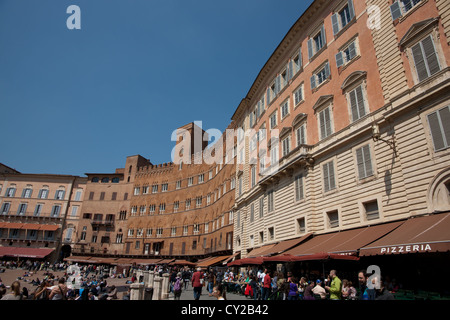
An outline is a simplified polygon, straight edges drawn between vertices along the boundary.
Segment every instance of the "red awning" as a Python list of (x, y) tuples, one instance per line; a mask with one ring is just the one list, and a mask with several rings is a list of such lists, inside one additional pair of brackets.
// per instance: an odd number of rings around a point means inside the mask
[(18, 247), (0, 247), (0, 256), (18, 257), (37, 258), (44, 258), (55, 250), (56, 249), (44, 248), (40, 248)]
[(237, 260), (234, 261), (227, 264), (228, 266), (232, 266), (251, 265), (260, 265), (264, 263), (263, 257), (254, 257), (252, 258), (245, 258)]
[(427, 216), (419, 217), (415, 217), (408, 220), (395, 230), (378, 240), (360, 249), (360, 256), (380, 255), (391, 254), (417, 253), (432, 252), (445, 252), (450, 251), (450, 213), (443, 213)]
[(351, 254), (355, 255), (359, 249), (382, 237), (393, 230), (399, 227), (404, 221), (398, 221), (400, 222), (395, 222), (359, 228), (324, 234), (318, 235), (294, 248), (284, 253), (296, 256), (307, 255), (321, 253), (332, 253)]

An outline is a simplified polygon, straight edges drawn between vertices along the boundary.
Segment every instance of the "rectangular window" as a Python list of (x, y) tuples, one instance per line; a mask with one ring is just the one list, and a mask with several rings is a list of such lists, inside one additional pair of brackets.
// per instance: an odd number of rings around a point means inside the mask
[(57, 190), (55, 194), (55, 198), (56, 200), (60, 200), (64, 198), (65, 191), (63, 190)]
[(250, 207), (250, 223), (253, 223), (254, 221), (254, 204), (252, 203)]
[(324, 139), (332, 134), (332, 126), (331, 111), (331, 107), (327, 107), (319, 113), (320, 133), (321, 140), (322, 139)]
[(379, 213), (378, 204), (376, 200), (375, 201), (371, 201), (366, 203), (364, 203), (364, 208), (367, 220), (371, 220), (378, 219), (379, 217)]
[(291, 139), (289, 135), (288, 137), (283, 140), (282, 143), (283, 151), (282, 149), (283, 155), (283, 156), (287, 156), (290, 152), (290, 147), (291, 141), (290, 141)]
[(372, 164), (370, 149), (370, 145), (366, 145), (362, 147), (357, 149), (356, 150), (357, 165), (358, 169), (359, 179), (363, 179), (373, 175)]
[(336, 60), (336, 64), (338, 68), (349, 63), (349, 62), (357, 56), (357, 51), (356, 42), (354, 41), (351, 43), (341, 51), (336, 54), (335, 56)]
[(362, 85), (360, 85), (353, 90), (349, 92), (349, 100), (353, 122), (365, 116), (366, 114), (366, 110), (364, 97), (363, 92)]
[(39, 191), (38, 198), (43, 199), (47, 199), (49, 191), (48, 189), (42, 189)]
[(281, 119), (285, 118), (289, 113), (289, 100), (287, 100), (281, 105), (280, 109), (281, 113)]
[(275, 111), (270, 117), (270, 128), (272, 129), (276, 127), (277, 125), (277, 114)]
[(23, 215), (27, 212), (27, 204), (25, 203), (21, 203), (20, 205), (19, 203), (19, 208), (17, 210), (17, 214), (22, 216)]
[(294, 105), (297, 106), (302, 100), (303, 102), (303, 85), (302, 85), (297, 89), (295, 90), (293, 94), (294, 98)]
[(270, 166), (276, 165), (277, 164), (279, 159), (278, 156), (279, 156), (278, 151), (278, 144), (271, 146), (270, 151), (270, 159), (271, 161)]
[(31, 198), (32, 190), (31, 188), (27, 188), (23, 190), (22, 197), (25, 198)]
[(10, 209), (11, 204), (8, 202), (4, 202), (6, 203), (3, 203), (1, 208), (0, 213), (4, 215), (8, 214), (8, 213)]
[(198, 183), (203, 183), (204, 181), (204, 174), (200, 174), (198, 177)]
[(342, 8), (332, 15), (333, 34), (336, 35), (341, 30), (355, 17), (355, 13), (354, 9), (353, 0), (348, 0), (347, 4)]
[(186, 210), (190, 209), (191, 204), (191, 200), (189, 199), (188, 198), (185, 202), (185, 208)]
[(268, 212), (270, 212), (274, 211), (274, 191), (272, 190), (271, 189), (268, 193)]
[(161, 203), (159, 206), (159, 212), (160, 214), (165, 212), (165, 203)]
[(181, 187), (181, 180), (178, 180), (176, 183), (176, 189), (180, 189)]
[(304, 189), (303, 176), (302, 174), (295, 176), (295, 197), (296, 201), (302, 200), (304, 197)]
[(316, 54), (324, 47), (326, 43), (326, 39), (324, 25), (322, 25), (320, 31), (318, 32), (314, 35), (308, 40), (308, 56), (310, 60)]
[(324, 192), (327, 192), (336, 188), (335, 178), (334, 169), (334, 165), (333, 161), (331, 161), (323, 165), (323, 170), (324, 188)]
[(7, 197), (14, 197), (16, 189), (17, 188), (7, 188), (5, 195)]
[[(34, 216), (40, 216), (40, 214), (42, 210), (44, 204), (37, 204), (34, 211)], [(74, 208), (78, 209), (78, 206), (74, 206), (72, 211), (76, 209)]]
[(297, 128), (296, 132), (296, 136), (297, 146), (299, 146), (305, 144), (306, 144), (306, 124), (304, 124)]
[(194, 177), (193, 179), (193, 177), (189, 177), (188, 180), (188, 186), (192, 186), (193, 184)]
[(158, 191), (158, 185), (152, 185), (152, 193), (157, 193)]
[(431, 34), (424, 39), (415, 45), (411, 48), (418, 80), (420, 82), (441, 70), (438, 58), (434, 44)]
[(140, 193), (140, 187), (135, 187), (134, 190), (134, 195), (139, 195)]
[(51, 216), (52, 217), (58, 217), (60, 213), (61, 207), (60, 205), (55, 205), (52, 207)]
[(450, 107), (447, 106), (439, 110), (428, 115), (427, 117), (433, 142), (434, 150), (436, 151), (443, 150), (449, 148), (450, 144)]
[(161, 192), (167, 192), (168, 190), (168, 183), (163, 183), (165, 184), (162, 184)]
[(274, 227), (270, 227), (269, 229), (268, 227), (268, 232), (269, 240), (274, 240), (275, 237), (274, 232)]
[(306, 229), (305, 218), (301, 218), (297, 219), (297, 227), (298, 233), (302, 234), (306, 232)]
[(327, 80), (330, 76), (330, 69), (328, 61), (324, 66), (319, 69), (311, 76), (310, 80), (311, 84), (311, 88), (312, 90), (318, 87), (319, 86)]
[(256, 184), (256, 167), (254, 164), (251, 168), (251, 187), (253, 188)]
[(263, 197), (259, 199), (259, 218), (263, 218), (264, 214), (264, 197)]
[(422, 1), (420, 0), (400, 0), (393, 3), (390, 8), (392, 19), (393, 20), (395, 20), (399, 18), (410, 10), (416, 5)]
[(339, 227), (339, 217), (338, 212), (337, 210), (333, 210), (335, 211), (327, 212), (327, 216), (328, 220), (329, 228), (335, 228)]
[(242, 174), (238, 179), (238, 185), (239, 183), (238, 190), (238, 195), (240, 196), (242, 194), (243, 190), (243, 181)]

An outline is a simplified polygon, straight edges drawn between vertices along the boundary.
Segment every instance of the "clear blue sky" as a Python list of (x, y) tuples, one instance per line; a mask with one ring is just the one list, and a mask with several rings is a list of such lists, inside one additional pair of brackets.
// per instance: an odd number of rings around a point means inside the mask
[[(46, 173), (83, 175), (87, 172), (113, 172), (115, 168), (124, 166), (126, 156), (140, 154), (155, 163), (169, 162), (174, 143), (170, 140), (172, 131), (178, 127), (193, 121), (203, 121), (203, 129), (217, 128), (222, 131), (226, 129), (237, 106), (245, 96), (260, 70), (291, 27), (313, 1), (287, 0), (72, 0), (0, 0), (0, 162), (25, 173)], [(81, 7), (81, 30), (70, 30), (66, 27), (67, 7), (73, 4)]]

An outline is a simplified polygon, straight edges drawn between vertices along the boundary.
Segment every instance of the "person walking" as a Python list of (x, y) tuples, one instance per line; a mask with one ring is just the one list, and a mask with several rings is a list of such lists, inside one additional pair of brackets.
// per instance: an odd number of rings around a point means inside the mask
[(194, 298), (195, 300), (199, 300), (200, 298), (203, 285), (203, 275), (201, 271), (201, 268), (199, 267), (196, 272), (195, 271), (193, 275), (191, 281), (194, 293)]
[(271, 281), (270, 272), (266, 269), (265, 268), (264, 273), (265, 275), (263, 279), (262, 296), (262, 300), (267, 300), (269, 296), (271, 287)]
[(330, 286), (325, 286), (325, 289), (330, 292), (330, 300), (340, 300), (342, 295), (342, 284), (341, 280), (337, 277), (336, 270), (331, 270), (329, 275), (331, 280)]

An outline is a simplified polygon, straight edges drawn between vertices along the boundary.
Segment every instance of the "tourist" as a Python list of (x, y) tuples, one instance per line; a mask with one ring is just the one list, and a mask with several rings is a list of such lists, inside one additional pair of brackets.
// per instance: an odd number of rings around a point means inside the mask
[(183, 281), (181, 272), (178, 272), (176, 276), (175, 281), (173, 287), (174, 299), (176, 300), (180, 300), (180, 298), (182, 290), (182, 281)]
[(20, 290), (20, 282), (18, 281), (14, 281), (11, 286), (11, 292), (5, 295), (0, 299), (2, 300), (21, 300), (22, 298)]
[(67, 299), (66, 294), (68, 289), (67, 288), (65, 284), (65, 280), (66, 279), (63, 278), (59, 279), (58, 284), (52, 287), (49, 297), (49, 300), (65, 300)]
[(316, 286), (312, 289), (312, 291), (315, 295), (319, 295), (320, 297), (320, 299), (326, 299), (326, 291), (322, 286), (322, 282), (319, 278), (316, 282)]
[(312, 291), (314, 286), (314, 282), (312, 281), (310, 281), (305, 288), (305, 290), (303, 294), (303, 300), (315, 300), (314, 295), (314, 293)]
[(201, 271), (201, 270), (200, 266), (195, 273), (193, 275), (191, 281), (194, 292), (194, 298), (195, 300), (199, 300), (200, 298), (203, 285), (203, 275)]
[(227, 300), (226, 297), (226, 291), (224, 290), (224, 286), (221, 284), (217, 284), (213, 289), (213, 296), (217, 298), (217, 300)]
[(369, 300), (369, 297), (367, 293), (367, 279), (365, 271), (360, 271), (358, 274), (359, 288), (359, 292), (360, 292), (359, 296), (359, 300)]
[(336, 270), (331, 270), (329, 276), (331, 280), (330, 286), (325, 286), (325, 289), (330, 292), (330, 299), (333, 300), (339, 300), (341, 299), (342, 291), (342, 285), (341, 280), (337, 277)]
[(297, 283), (296, 285), (297, 280), (295, 277), (291, 277), (289, 283), (289, 287), (288, 300), (298, 300), (298, 288)]
[(266, 269), (265, 268), (264, 273), (265, 275), (263, 279), (262, 294), (262, 300), (267, 300), (270, 294), (271, 286), (271, 281), (270, 272)]

